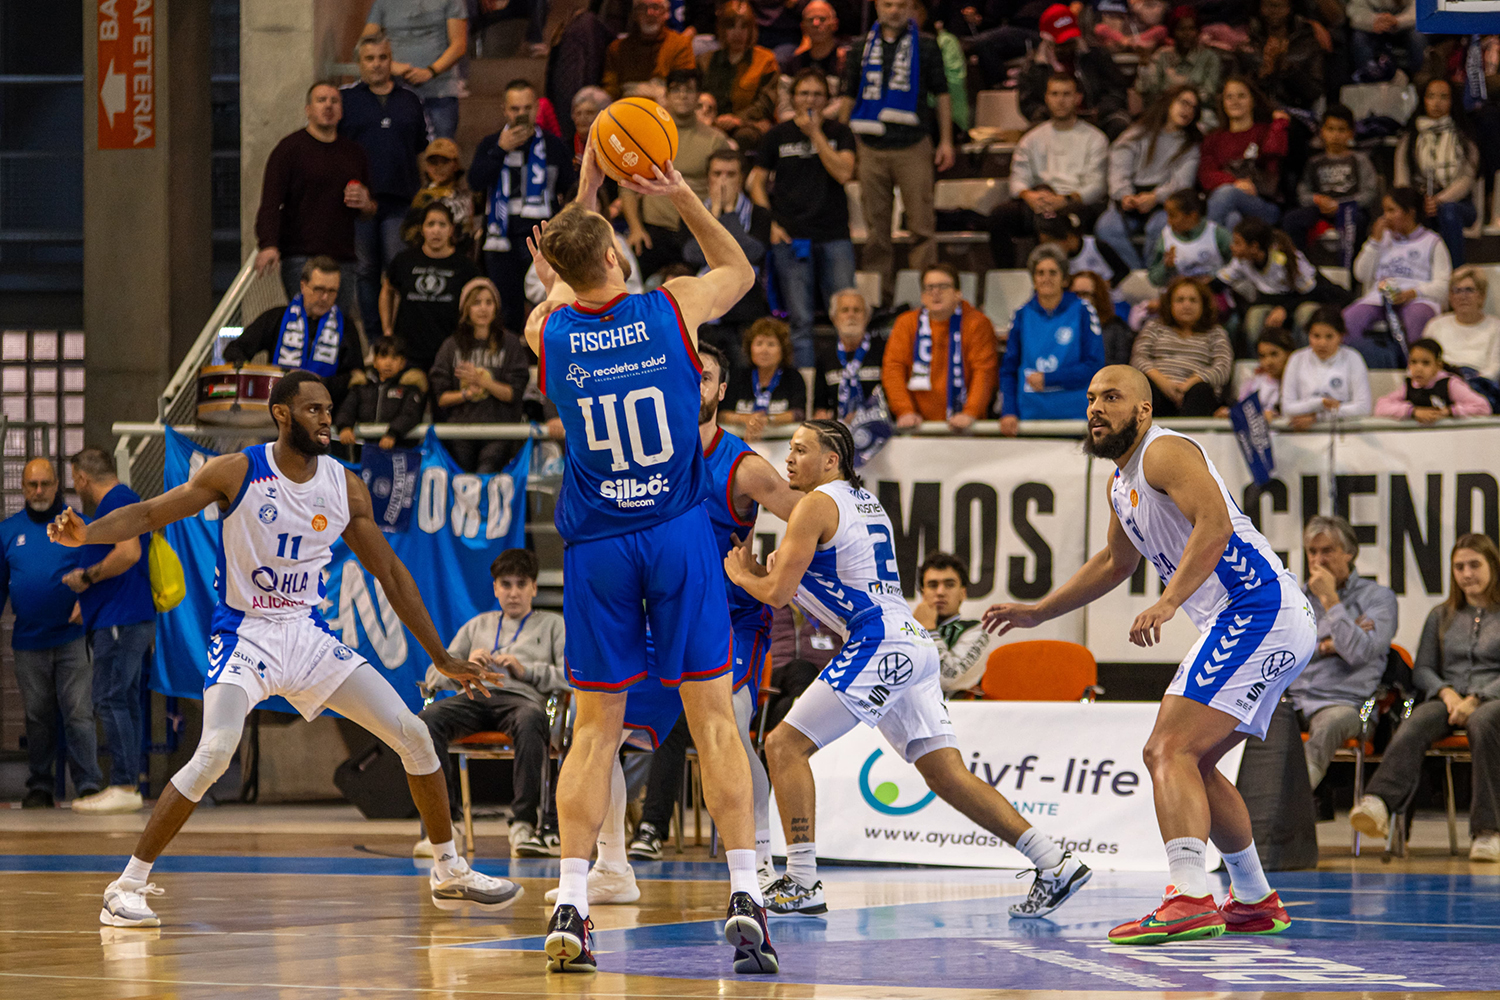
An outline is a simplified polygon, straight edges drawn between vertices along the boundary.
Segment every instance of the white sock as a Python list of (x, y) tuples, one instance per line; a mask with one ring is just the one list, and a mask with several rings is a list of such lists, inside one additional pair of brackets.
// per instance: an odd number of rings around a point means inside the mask
[(1272, 889), (1265, 876), (1253, 841), (1243, 850), (1232, 854), (1227, 852), (1222, 855), (1230, 874), (1232, 895), (1240, 901), (1250, 903), (1259, 902), (1271, 893)]
[(142, 885), (148, 881), (154, 863), (143, 861), (133, 856), (129, 860), (119, 880), (123, 882)]
[(770, 867), (772, 854), (770, 843), (770, 829), (758, 829), (755, 835), (755, 851), (757, 868)]
[(785, 874), (805, 888), (811, 888), (817, 881), (816, 848), (813, 842), (788, 844)]
[(588, 919), (587, 883), (589, 860), (580, 858), (562, 858), (557, 900), (557, 906), (572, 905), (583, 919)]
[(756, 852), (752, 849), (726, 850), (726, 857), (730, 874), (731, 892), (747, 892), (757, 905), (764, 906), (764, 899), (756, 877)]
[(466, 863), (456, 849), (455, 840), (450, 840), (444, 843), (433, 844), (434, 872), (439, 880), (446, 880), (467, 867)]
[(617, 758), (612, 774), (611, 795), (604, 820), (597, 839), (598, 866), (619, 872), (625, 871), (628, 866), (627, 848), (628, 840), (625, 830), (626, 785), (623, 771)]
[(1165, 845), (1172, 882), (1178, 894), (1196, 897), (1208, 895), (1206, 868), (1206, 842), (1189, 836), (1168, 841)]
[(1063, 852), (1055, 842), (1033, 826), (1027, 829), (1018, 839), (1015, 845), (1016, 849), (1028, 858), (1036, 868), (1045, 871), (1056, 867), (1063, 862)]

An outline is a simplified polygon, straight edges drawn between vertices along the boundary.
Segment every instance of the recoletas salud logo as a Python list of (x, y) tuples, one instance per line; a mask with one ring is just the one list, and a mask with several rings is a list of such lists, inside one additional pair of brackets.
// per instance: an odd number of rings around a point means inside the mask
[(882, 814), (898, 816), (910, 815), (921, 810), (935, 800), (936, 794), (930, 791), (915, 802), (904, 805), (895, 804), (901, 796), (900, 789), (896, 783), (891, 781), (883, 781), (872, 789), (870, 783), (871, 772), (875, 764), (883, 755), (883, 751), (877, 748), (864, 762), (859, 775), (859, 789), (864, 800), (870, 807)]

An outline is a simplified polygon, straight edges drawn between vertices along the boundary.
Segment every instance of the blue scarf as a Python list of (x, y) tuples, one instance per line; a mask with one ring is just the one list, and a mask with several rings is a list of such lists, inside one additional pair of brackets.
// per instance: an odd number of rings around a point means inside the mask
[(1465, 110), (1472, 110), (1485, 102), (1488, 96), (1483, 69), (1483, 55), (1480, 35), (1471, 35), (1467, 49), (1465, 60), (1465, 83), (1464, 104)]
[(509, 226), (512, 211), (522, 218), (540, 220), (549, 218), (547, 190), (548, 175), (545, 136), (540, 129), (536, 127), (534, 140), (530, 145), (524, 167), (523, 190), (519, 197), (512, 192), (512, 168), (503, 165), (500, 177), (491, 194), (484, 250), (507, 252), (512, 248)]
[[(961, 324), (962, 312), (959, 304), (949, 321), (949, 373), (947, 389), (947, 417), (962, 410), (965, 394), (965, 373), (962, 348)], [(908, 389), (912, 391), (932, 391), (931, 366), (933, 354), (933, 341), (928, 310), (923, 308), (919, 317), (919, 325), (916, 337), (912, 373), (908, 382)]]
[(779, 385), (782, 375), (782, 369), (778, 368), (772, 376), (767, 386), (761, 388), (758, 368), (752, 368), (751, 372), (754, 401), (754, 407), (753, 412), (764, 412), (769, 413), (773, 394)]
[(882, 27), (877, 22), (866, 39), (861, 65), (862, 85), (857, 103), (848, 125), (854, 132), (869, 135), (884, 135), (888, 123), (920, 127), (921, 121), (917, 113), (918, 83), (920, 69), (918, 28), (915, 20), (909, 20), (907, 34), (897, 44), (888, 79), (883, 81), (883, 50)]
[(674, 31), (682, 32), (686, 24), (686, 0), (669, 0), (669, 13), (666, 27)]
[(860, 346), (851, 357), (847, 352), (840, 340), (837, 349), (837, 357), (842, 370), (840, 376), (838, 391), (838, 415), (842, 419), (863, 403), (864, 395), (859, 375), (860, 369), (871, 345), (871, 339), (867, 332)]
[(315, 337), (309, 338), (307, 331), (307, 315), (302, 295), (298, 293), (287, 307), (283, 315), (276, 343), (272, 352), (272, 363), (283, 368), (308, 370), (325, 379), (332, 378), (337, 372), (340, 347), (344, 330), (342, 314), (336, 305), (319, 320)]

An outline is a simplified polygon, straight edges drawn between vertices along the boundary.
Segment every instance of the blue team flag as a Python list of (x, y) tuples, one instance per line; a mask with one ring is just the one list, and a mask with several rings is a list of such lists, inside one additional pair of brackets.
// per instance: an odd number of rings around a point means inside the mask
[(1251, 475), (1257, 484), (1264, 485), (1270, 481), (1275, 468), (1270, 429), (1259, 400), (1258, 394), (1253, 393), (1230, 408), (1230, 415), (1236, 439)]

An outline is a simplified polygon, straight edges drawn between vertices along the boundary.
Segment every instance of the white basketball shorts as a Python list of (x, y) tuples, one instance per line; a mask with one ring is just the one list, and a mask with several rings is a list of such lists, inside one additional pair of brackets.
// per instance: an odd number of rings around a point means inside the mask
[(215, 615), (216, 626), (209, 643), (209, 672), (204, 685), (231, 684), (246, 690), (252, 706), (272, 696), (281, 695), (309, 721), (317, 717), (325, 701), (365, 659), (359, 653), (342, 643), (315, 611), (299, 618), (277, 619), (246, 615), (237, 622), (226, 621), (222, 607)]

